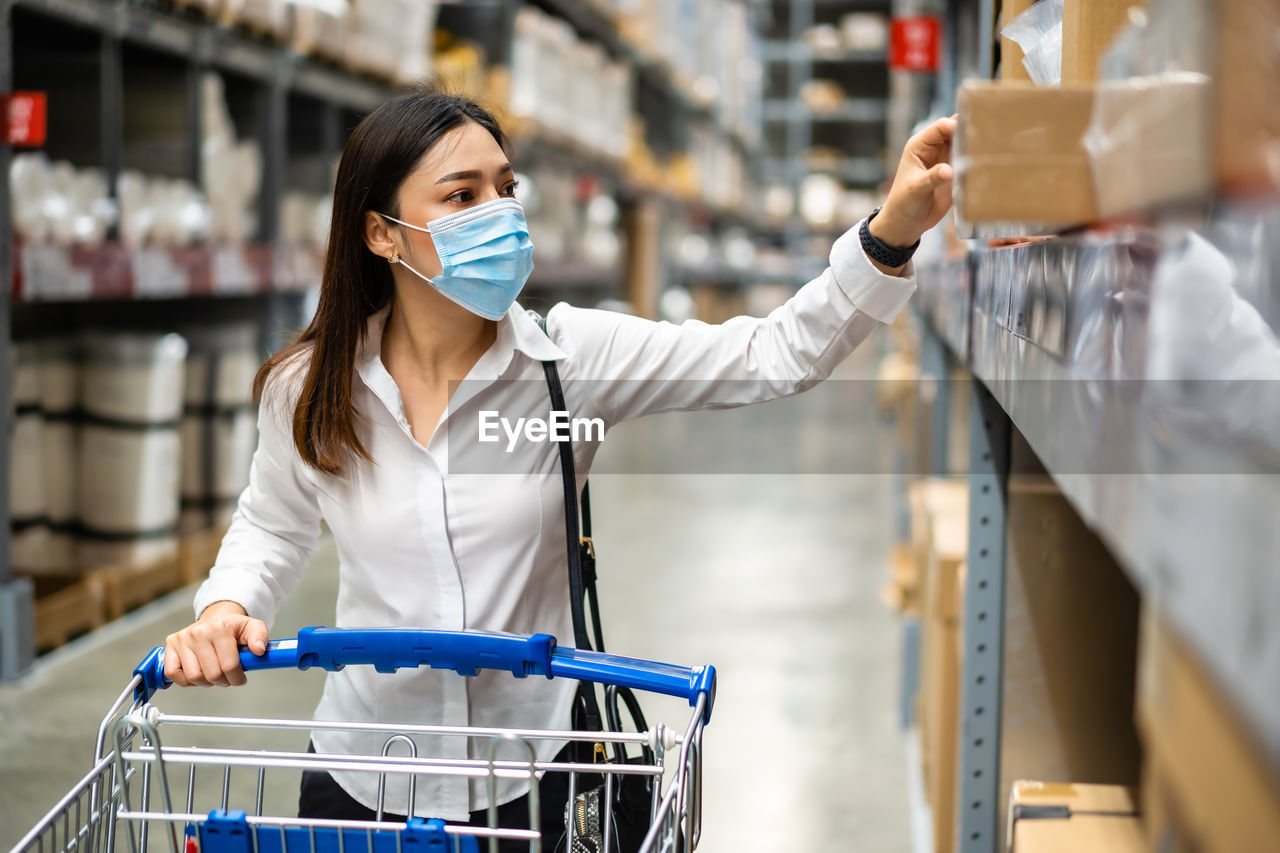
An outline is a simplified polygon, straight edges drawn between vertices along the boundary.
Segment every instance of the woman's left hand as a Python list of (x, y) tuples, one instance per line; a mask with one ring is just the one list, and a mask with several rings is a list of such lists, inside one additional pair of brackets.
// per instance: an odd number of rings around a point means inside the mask
[(891, 246), (904, 248), (912, 245), (928, 230), (939, 222), (951, 206), (953, 170), (950, 164), (951, 145), (956, 127), (955, 116), (939, 119), (908, 140), (887, 198), (880, 212), (870, 224), (869, 229), (874, 236)]

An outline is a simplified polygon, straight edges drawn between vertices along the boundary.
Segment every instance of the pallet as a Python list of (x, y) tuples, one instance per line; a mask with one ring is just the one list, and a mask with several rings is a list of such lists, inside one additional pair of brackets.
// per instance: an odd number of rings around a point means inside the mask
[(181, 537), (173, 553), (146, 563), (109, 565), (85, 571), (29, 575), (35, 586), (35, 648), (43, 653), (64, 645), (76, 637), (98, 627), (164, 595), (203, 580), (215, 559), (227, 526), (223, 524)]
[(176, 548), (172, 553), (145, 563), (112, 565), (93, 570), (92, 574), (101, 578), (105, 592), (106, 612), (109, 619), (117, 619), (129, 611), (152, 601), (185, 585), (179, 552)]
[(105, 606), (106, 596), (102, 579), (95, 574), (85, 575), (58, 575), (33, 577), (36, 594), (34, 621), (35, 625), (35, 648), (44, 651), (64, 645), (73, 638), (103, 625), (107, 619)]
[(212, 565), (226, 527), (218, 526), (210, 529), (181, 537), (174, 552), (146, 563), (112, 565), (94, 571), (101, 576), (105, 592), (107, 618), (114, 619), (135, 608), (203, 579)]

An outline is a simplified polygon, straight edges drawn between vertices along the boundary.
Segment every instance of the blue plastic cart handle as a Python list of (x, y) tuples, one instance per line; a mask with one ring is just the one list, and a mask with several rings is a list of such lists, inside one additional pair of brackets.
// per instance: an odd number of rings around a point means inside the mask
[[(695, 707), (700, 696), (707, 696), (705, 717), (708, 721), (715, 696), (715, 670), (712, 666), (691, 668), (570, 648), (558, 648), (555, 638), (548, 634), (518, 635), (403, 628), (339, 629), (315, 627), (301, 629), (296, 639), (270, 641), (264, 655), (256, 655), (241, 646), (240, 659), (244, 671), (285, 668), (339, 670), (348, 665), (373, 665), (378, 672), (392, 672), (404, 668), (427, 667), (453, 670), (465, 676), (476, 676), (481, 669), (505, 670), (520, 678), (530, 675), (561, 677), (630, 688), (684, 698)], [(171, 683), (164, 675), (164, 648), (154, 648), (133, 671), (142, 680), (135, 690), (135, 701), (143, 702)]]

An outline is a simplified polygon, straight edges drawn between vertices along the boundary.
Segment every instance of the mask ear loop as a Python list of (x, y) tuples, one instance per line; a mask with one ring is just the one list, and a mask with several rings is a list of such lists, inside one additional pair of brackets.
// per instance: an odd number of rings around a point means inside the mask
[[(397, 250), (393, 249), (392, 255), (387, 258), (390, 265), (399, 264), (424, 281), (430, 284), (434, 285), (430, 278), (424, 275), (401, 259)], [(407, 223), (383, 213), (377, 212), (377, 215), (403, 226), (424, 232), (430, 234), (429, 229), (419, 227)]]

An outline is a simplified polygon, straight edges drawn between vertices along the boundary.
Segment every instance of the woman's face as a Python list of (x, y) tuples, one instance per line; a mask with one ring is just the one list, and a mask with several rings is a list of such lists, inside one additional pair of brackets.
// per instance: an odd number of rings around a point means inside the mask
[[(492, 135), (476, 122), (468, 121), (444, 136), (423, 158), (402, 184), (398, 192), (399, 220), (423, 228), (430, 222), (471, 207), (501, 198), (514, 197), (516, 188), (513, 171), (504, 152)], [(388, 223), (390, 238), (403, 259), (424, 275), (432, 278), (443, 271), (429, 234)]]

